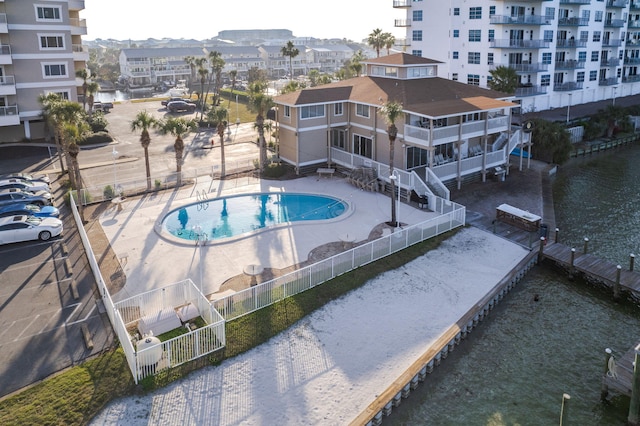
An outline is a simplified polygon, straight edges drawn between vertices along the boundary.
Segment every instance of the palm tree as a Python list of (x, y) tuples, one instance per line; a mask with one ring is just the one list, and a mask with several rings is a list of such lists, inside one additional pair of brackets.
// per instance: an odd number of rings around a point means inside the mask
[(140, 141), (144, 151), (147, 182), (147, 191), (151, 191), (151, 184), (150, 167), (148, 150), (151, 140), (149, 133), (149, 129), (157, 125), (158, 124), (158, 120), (145, 110), (143, 110), (138, 112), (135, 118), (131, 123), (131, 131), (141, 130), (141, 134)]
[(297, 56), (300, 52), (299, 51), (294, 45), (292, 41), (288, 41), (285, 46), (284, 45), (281, 49), (282, 56), (289, 57), (290, 71), (290, 77), (293, 78), (292, 59)]
[[(397, 136), (398, 130), (395, 124), (396, 120), (403, 114), (403, 107), (400, 103), (393, 101), (387, 101), (380, 110), (380, 113), (384, 116), (385, 120), (388, 124), (387, 131), (389, 139), (389, 170), (390, 176), (393, 175), (394, 169), (394, 161), (395, 141)], [(396, 203), (394, 202), (395, 188), (395, 180), (391, 178), (391, 222), (394, 226), (398, 226), (396, 216), (397, 215), (396, 208)], [(398, 191), (400, 191), (400, 187), (398, 185)]]
[(85, 200), (82, 199), (82, 180), (79, 165), (77, 158), (79, 154), (80, 149), (77, 143), (83, 139), (89, 130), (88, 124), (84, 123), (76, 124), (68, 123), (64, 125), (62, 130), (64, 137), (68, 142), (68, 146), (67, 150), (72, 161), (72, 166), (69, 174), (74, 176), (73, 181), (72, 188), (76, 191), (78, 202), (79, 213), (82, 221), (84, 222), (84, 206)]
[(224, 132), (227, 127), (228, 123), (228, 111), (225, 107), (221, 106), (214, 109), (214, 114), (213, 114), (217, 123), (217, 133), (220, 139), (221, 155), (221, 178), (224, 178), (226, 174), (225, 165), (224, 139)]
[(519, 83), (520, 78), (515, 69), (511, 67), (501, 65), (490, 71), (489, 72), (492, 78), (488, 83), (490, 89), (510, 94), (514, 94)]
[(182, 165), (183, 161), (184, 145), (183, 137), (187, 135), (188, 133), (197, 129), (197, 123), (195, 119), (188, 120), (182, 117), (178, 118), (173, 117), (161, 122), (157, 125), (162, 134), (170, 134), (176, 138), (175, 140), (174, 147), (176, 158), (176, 164), (177, 180), (176, 184), (178, 188), (182, 185), (181, 173)]
[(90, 116), (93, 112), (94, 96), (100, 89), (99, 83), (91, 81), (93, 82), (88, 83), (87, 88), (86, 86), (87, 99), (89, 110), (89, 111)]
[(56, 148), (59, 159), (61, 171), (63, 173), (65, 172), (65, 168), (63, 160), (63, 155), (62, 148), (56, 121), (55, 113), (57, 108), (57, 104), (61, 102), (62, 98), (57, 94), (51, 92), (46, 95), (41, 95), (38, 97), (38, 101), (42, 106), (42, 114), (45, 122), (53, 131)]
[(195, 81), (196, 59), (196, 58), (192, 56), (188, 56), (184, 57), (184, 60), (189, 67), (190, 69), (189, 90), (192, 91), (192, 87), (191, 86), (194, 79)]
[[(222, 77), (222, 71), (226, 62), (222, 58), (221, 53), (216, 51), (211, 51), (209, 54), (209, 61), (212, 71), (210, 79), (215, 75), (214, 96), (213, 105), (218, 105), (220, 96), (219, 90), (221, 85)], [(209, 91), (207, 89), (207, 94)]]
[(232, 84), (231, 93), (229, 97), (228, 105), (227, 109), (230, 109), (231, 101), (232, 96), (235, 89), (235, 85), (237, 80), (237, 75), (238, 71), (235, 69), (228, 72), (231, 78)]
[(84, 69), (80, 69), (75, 72), (76, 77), (81, 78), (83, 81), (82, 87), (83, 89), (83, 103), (82, 101), (83, 110), (86, 110), (87, 92), (88, 81), (90, 77), (90, 75), (86, 68), (82, 68)]
[(387, 54), (388, 55), (390, 54), (390, 50), (394, 45), (396, 40), (394, 35), (388, 32), (383, 34), (384, 38), (384, 47), (386, 48)]
[(373, 30), (373, 32), (369, 34), (367, 42), (369, 46), (371, 46), (376, 52), (378, 58), (380, 55), (380, 51), (385, 45), (385, 38), (384, 34), (380, 28), (378, 28)]
[(260, 156), (259, 163), (261, 172), (263, 171), (267, 160), (267, 152), (264, 134), (264, 113), (274, 105), (273, 99), (265, 93), (268, 85), (264, 82), (255, 81), (249, 85), (249, 99), (250, 97), (249, 107), (250, 111), (257, 113), (255, 125), (258, 131), (259, 138)]
[(351, 63), (350, 67), (352, 71), (356, 74), (357, 77), (360, 77), (362, 70), (363, 67), (362, 62), (367, 59), (362, 50), (358, 50), (352, 57), (351, 59)]

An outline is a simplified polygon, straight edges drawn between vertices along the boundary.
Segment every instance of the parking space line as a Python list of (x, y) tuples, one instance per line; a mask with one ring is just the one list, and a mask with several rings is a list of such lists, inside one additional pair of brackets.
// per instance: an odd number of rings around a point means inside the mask
[(40, 314), (37, 314), (27, 326), (23, 328), (22, 332), (12, 341), (14, 342), (18, 341), (21, 337), (28, 329), (40, 316)]
[(68, 323), (66, 324), (69, 325), (74, 325), (85, 321), (89, 318), (96, 308), (96, 307), (95, 303), (94, 305), (87, 315), (83, 318), (79, 320)]
[[(72, 278), (66, 278), (61, 280), (57, 281), (44, 282), (39, 284), (36, 286), (27, 287), (20, 290), (21, 292), (28, 291), (40, 291), (45, 287), (49, 285), (56, 284), (63, 284), (68, 281), (72, 281)], [(16, 291), (10, 290), (6, 292), (0, 292), (0, 299), (5, 296), (8, 295), (12, 294)]]
[(5, 269), (5, 271), (9, 272), (10, 271), (17, 271), (21, 269), (29, 268), (35, 266), (40, 267), (49, 263), (54, 263), (57, 261), (62, 260), (62, 261), (66, 260), (69, 256), (67, 255), (63, 256), (52, 258), (44, 262), (36, 262), (32, 263), (13, 266), (14, 267), (10, 266)]
[(16, 321), (13, 321), (11, 324), (6, 327), (4, 325), (1, 327), (5, 329), (0, 333), (0, 341), (2, 341), (2, 338), (6, 332), (7, 333), (16, 323)]
[[(82, 305), (82, 303), (77, 303), (75, 308), (67, 318), (69, 318), (73, 317), (75, 313)], [(66, 325), (70, 325), (68, 323), (68, 320), (65, 320), (64, 324)], [(64, 308), (69, 308), (75, 305), (70, 305)]]

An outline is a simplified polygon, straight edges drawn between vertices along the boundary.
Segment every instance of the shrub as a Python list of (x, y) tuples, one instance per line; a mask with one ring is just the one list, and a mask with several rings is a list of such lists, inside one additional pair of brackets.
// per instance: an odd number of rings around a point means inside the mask
[[(66, 191), (63, 197), (63, 198), (65, 205), (70, 206), (70, 198), (72, 195), (75, 202), (77, 206), (78, 204), (78, 197), (76, 189), (71, 191)], [(89, 204), (93, 201), (91, 195), (88, 191), (84, 191), (83, 193), (84, 201), (84, 205)]]
[(91, 127), (91, 128), (94, 133), (100, 132), (104, 132), (108, 125), (108, 123), (104, 116), (104, 113), (100, 112), (96, 112), (86, 120)]
[(269, 178), (279, 178), (285, 175), (287, 171), (286, 167), (281, 164), (280, 164), (273, 163), (266, 166), (263, 173), (263, 176)]
[(82, 144), (84, 145), (97, 144), (109, 143), (113, 141), (113, 138), (106, 132), (96, 132), (90, 136), (84, 139), (84, 140)]
[(160, 190), (162, 186), (162, 182), (158, 179), (156, 179), (154, 183), (155, 187), (156, 190)]
[(108, 185), (104, 188), (103, 192), (104, 198), (107, 199), (111, 199), (115, 197), (115, 192), (114, 188), (110, 185)]

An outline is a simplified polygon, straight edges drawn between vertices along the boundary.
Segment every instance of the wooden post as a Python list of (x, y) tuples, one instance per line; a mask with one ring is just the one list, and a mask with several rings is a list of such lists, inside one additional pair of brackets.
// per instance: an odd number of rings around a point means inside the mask
[(620, 286), (621, 268), (622, 270), (621, 265), (617, 265), (616, 268), (617, 269), (616, 274), (616, 280), (614, 286), (614, 300), (619, 300), (620, 296)]
[(635, 255), (632, 252), (630, 255), (630, 265), (629, 270), (632, 271), (634, 270)]
[(587, 254), (588, 250), (588, 244), (589, 240), (586, 236), (584, 239), (584, 246), (583, 253), (586, 254)]
[(555, 228), (555, 242), (558, 243), (559, 241), (559, 228)]
[(604, 370), (601, 389), (601, 400), (606, 400), (608, 393), (608, 386), (606, 382), (606, 379), (609, 368), (609, 362), (612, 355), (612, 351), (610, 348), (606, 348), (605, 351), (605, 359)]
[(540, 237), (539, 252), (538, 258), (538, 262), (541, 262), (543, 259), (543, 252), (545, 243), (545, 239), (544, 237)]
[(633, 372), (632, 391), (628, 419), (628, 423), (631, 425), (638, 425), (640, 421), (640, 344), (635, 349), (634, 367)]
[(570, 259), (570, 263), (571, 273), (573, 273), (574, 265), (575, 255), (576, 251), (575, 248), (572, 248), (571, 250)]

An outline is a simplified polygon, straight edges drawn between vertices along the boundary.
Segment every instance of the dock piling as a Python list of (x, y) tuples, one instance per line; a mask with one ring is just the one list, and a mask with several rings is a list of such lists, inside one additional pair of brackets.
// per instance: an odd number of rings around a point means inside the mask
[(629, 270), (632, 271), (634, 270), (635, 256), (632, 252), (630, 255), (630, 265)]
[(544, 254), (543, 252), (546, 241), (545, 237), (540, 237), (539, 252), (538, 258), (538, 262), (541, 262), (544, 258)]
[(555, 230), (555, 243), (558, 243), (559, 241), (559, 228), (556, 227)]
[(588, 246), (589, 240), (586, 236), (584, 239), (584, 244), (583, 253), (586, 254), (588, 253)]
[(601, 391), (601, 400), (605, 401), (608, 395), (608, 387), (607, 383), (605, 379), (609, 371), (609, 362), (611, 358), (612, 354), (612, 350), (609, 348), (605, 348), (605, 353), (604, 374), (603, 377)]
[(635, 349), (635, 356), (633, 366), (633, 374), (632, 391), (629, 410), (628, 420), (628, 424), (633, 425), (638, 425), (640, 422), (640, 344)]
[(576, 251), (575, 248), (571, 248), (570, 261), (571, 274), (572, 272), (573, 274), (574, 270), (575, 255)]
[(622, 269), (621, 265), (617, 265), (616, 268), (616, 280), (614, 286), (614, 300), (619, 300), (620, 296), (620, 287), (621, 269)]

